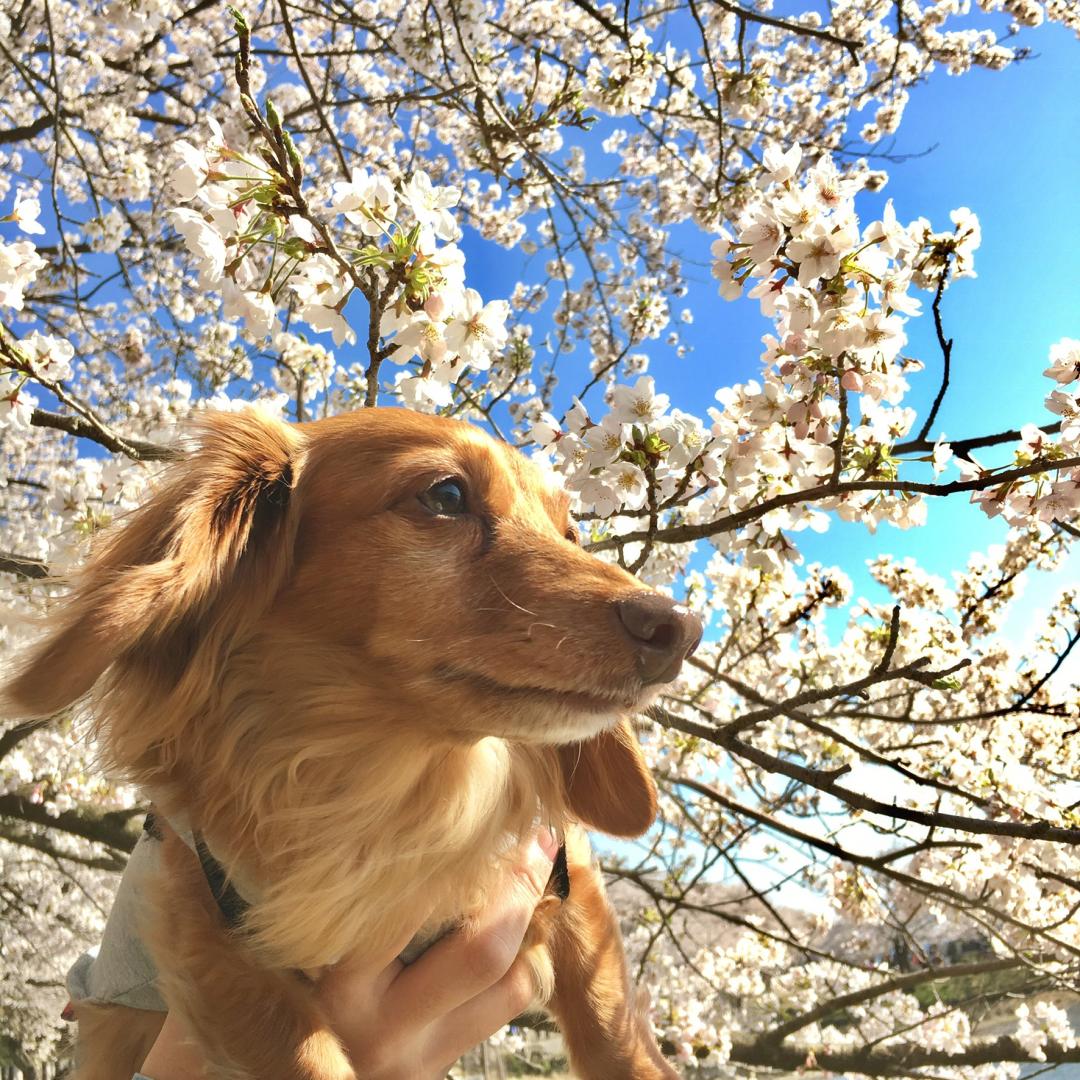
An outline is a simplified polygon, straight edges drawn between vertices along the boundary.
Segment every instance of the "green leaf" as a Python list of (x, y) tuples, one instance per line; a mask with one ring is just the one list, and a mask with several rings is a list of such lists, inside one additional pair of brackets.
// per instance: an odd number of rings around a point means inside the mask
[(234, 18), (234, 29), (238, 32), (245, 32), (249, 31), (249, 27), (242, 12), (231, 5), (227, 7), (228, 13)]
[(273, 202), (277, 195), (277, 190), (275, 185), (271, 184), (262, 184), (253, 190), (251, 196), (258, 205), (263, 206), (270, 206)]
[(656, 433), (651, 433), (644, 439), (644, 449), (649, 455), (657, 457), (661, 456), (671, 449), (671, 444), (668, 443)]
[(932, 683), (933, 688), (941, 690), (951, 690), (953, 691), (961, 689), (961, 683), (956, 677), (951, 676), (937, 679)]
[(379, 266), (385, 268), (389, 268), (392, 262), (389, 256), (378, 248), (372, 245), (368, 245), (360, 250), (356, 258), (356, 262), (362, 266)]

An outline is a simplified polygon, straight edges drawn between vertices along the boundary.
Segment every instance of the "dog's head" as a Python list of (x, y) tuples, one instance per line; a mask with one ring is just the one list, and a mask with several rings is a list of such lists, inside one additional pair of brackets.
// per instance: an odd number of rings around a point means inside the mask
[[(293, 738), (309, 722), (312, 742), (329, 732), (347, 754), (349, 723), (379, 724), (388, 739), (403, 733), (436, 744), (495, 736), (515, 743), (560, 746), (570, 806), (587, 823), (620, 836), (644, 832), (655, 812), (655, 793), (626, 718), (674, 676), (700, 636), (701, 623), (684, 609), (579, 547), (566, 496), (522, 455), (468, 425), (396, 409), (374, 409), (294, 427), (252, 412), (206, 416), (192, 453), (176, 466), (148, 503), (112, 532), (94, 555), (56, 631), (41, 645), (8, 692), (18, 707), (34, 715), (57, 711), (102, 681), (104, 740), (116, 762), (144, 780), (241, 735), (215, 726), (215, 717), (238, 714), (259, 701), (259, 739)], [(109, 715), (109, 698), (123, 695), (127, 715), (142, 714), (142, 732), (129, 731)]]

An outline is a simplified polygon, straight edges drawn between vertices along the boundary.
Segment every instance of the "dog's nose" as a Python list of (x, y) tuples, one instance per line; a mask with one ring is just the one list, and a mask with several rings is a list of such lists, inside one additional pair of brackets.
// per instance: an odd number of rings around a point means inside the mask
[(640, 593), (616, 602), (615, 606), (620, 624), (637, 650), (639, 673), (645, 683), (669, 682), (676, 676), (682, 663), (699, 645), (703, 629), (703, 622), (684, 606), (656, 593)]

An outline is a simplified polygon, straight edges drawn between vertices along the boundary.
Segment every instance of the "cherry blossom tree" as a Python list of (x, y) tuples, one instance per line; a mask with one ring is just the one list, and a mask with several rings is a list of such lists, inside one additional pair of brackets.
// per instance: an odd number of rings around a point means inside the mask
[[(998, 632), (1026, 574), (1060, 566), (1080, 532), (1080, 342), (1062, 337), (1045, 362), (1048, 413), (947, 443), (935, 434), (953, 363), (945, 300), (957, 280), (972, 275), (981, 228), (964, 207), (945, 222), (859, 219), (859, 193), (887, 179), (872, 148), (898, 129), (910, 89), (936, 69), (1002, 68), (1026, 56), (1025, 36), (1046, 19), (1080, 30), (1080, 8), (1065, 0), (902, 0), (835, 0), (792, 16), (730, 0), (645, 3), (277, 0), (240, 12), (207, 0), (134, 0), (89, 6), (65, 0), (0, 3), (0, 578), (2, 650), (13, 657), (59, 598), (95, 532), (140, 502), (194, 411), (259, 406), (295, 422), (381, 404), (468, 418), (547, 464), (573, 496), (582, 543), (708, 616), (708, 640), (640, 725), (662, 794), (661, 819), (638, 853), (616, 848), (605, 859), (658, 1035), (687, 1072), (817, 1069), (870, 1076), (1017, 1076), (1022, 1063), (1080, 1061), (1080, 1049), (1064, 1007), (1080, 970), (1077, 768), (1080, 697), (1064, 669), (1080, 634), (1080, 598), (1068, 584), (1020, 652)], [(56, 1052), (65, 967), (97, 936), (142, 813), (138, 793), (101, 774), (76, 710), (44, 721), (6, 718), (0, 736), (0, 1030), (13, 1062), (46, 1061)], [(940, 498), (967, 500), (1010, 526), (1005, 543), (972, 556), (951, 583), (884, 554), (869, 569), (888, 602), (858, 598), (844, 567), (803, 564), (798, 533), (841, 522), (916, 527)], [(738, 386), (702, 386), (696, 414), (673, 409), (649, 342), (681, 343), (671, 312), (685, 306), (687, 258), (710, 263), (722, 300), (755, 305), (776, 325)], [(499, 297), (473, 289), (465, 255), (489, 243), (532, 259)], [(905, 353), (908, 320), (932, 318), (941, 353), (917, 359)], [(922, 416), (906, 402), (914, 379), (940, 388)], [(700, 249), (680, 251), (672, 231), (693, 226)]]

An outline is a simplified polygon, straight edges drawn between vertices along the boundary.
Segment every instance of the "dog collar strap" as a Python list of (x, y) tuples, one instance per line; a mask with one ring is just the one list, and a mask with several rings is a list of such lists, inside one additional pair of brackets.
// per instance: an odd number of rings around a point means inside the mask
[[(226, 924), (231, 931), (239, 927), (250, 905), (238, 892), (229, 880), (223, 867), (213, 855), (200, 834), (192, 832), (190, 839), (181, 837), (194, 851), (199, 860), (203, 875)], [(162, 820), (152, 811), (146, 815), (143, 830), (152, 839), (160, 841), (164, 839)]]
[(228, 879), (223, 867), (214, 857), (200, 834), (196, 833), (194, 837), (195, 847), (205, 877), (219, 909), (229, 929), (234, 930), (238, 928), (250, 906), (240, 895)]
[(546, 889), (553, 891), (562, 902), (568, 899), (570, 892), (570, 878), (567, 860), (567, 855), (565, 842), (561, 842), (559, 846)]

